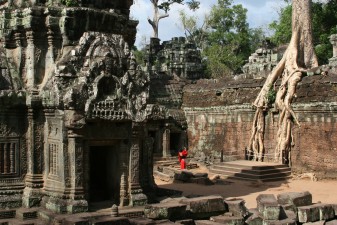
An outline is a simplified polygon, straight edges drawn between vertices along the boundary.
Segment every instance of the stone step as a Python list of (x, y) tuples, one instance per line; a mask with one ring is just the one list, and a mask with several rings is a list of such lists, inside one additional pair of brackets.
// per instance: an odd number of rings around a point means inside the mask
[(215, 165), (220, 166), (233, 168), (240, 169), (263, 171), (272, 169), (276, 169), (289, 168), (287, 165), (279, 164), (267, 163), (265, 164), (260, 162), (256, 162), (241, 160), (237, 161), (225, 162), (223, 162)]
[(212, 169), (220, 170), (224, 170), (233, 172), (238, 173), (244, 173), (256, 175), (260, 175), (273, 174), (283, 172), (289, 172), (292, 170), (288, 167), (282, 167), (278, 168), (272, 167), (267, 167), (264, 169), (246, 169), (231, 166), (223, 165), (214, 165), (213, 164)]
[(285, 179), (290, 179), (291, 177), (290, 175), (284, 176), (280, 176), (276, 175), (272, 177), (268, 178), (256, 176), (255, 177), (249, 176), (234, 175), (230, 173), (227, 174), (227, 175), (222, 172), (224, 171), (214, 171), (210, 170), (210, 176), (215, 174), (220, 175), (222, 179), (229, 179), (238, 180), (253, 181), (257, 181), (257, 180), (265, 182), (278, 181), (287, 180)]
[(213, 165), (210, 169), (210, 173), (218, 174), (224, 178), (229, 179), (235, 179), (251, 181), (278, 181), (287, 179), (291, 177), (291, 169), (287, 165), (283, 165), (270, 163), (266, 163), (246, 161), (240, 160), (242, 161), (225, 162)]
[(239, 173), (241, 172), (237, 173), (230, 171), (222, 170), (210, 169), (210, 172), (222, 175), (234, 177), (240, 178), (257, 179), (263, 180), (266, 179), (272, 179), (277, 177), (279, 178), (283, 178), (288, 177), (292, 174), (291, 173), (290, 171), (285, 172), (273, 173), (269, 174), (259, 175), (248, 173), (243, 173), (245, 172)]

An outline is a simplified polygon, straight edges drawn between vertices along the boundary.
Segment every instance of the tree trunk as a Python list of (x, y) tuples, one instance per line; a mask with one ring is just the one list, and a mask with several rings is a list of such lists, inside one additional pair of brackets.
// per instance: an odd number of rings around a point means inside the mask
[(292, 101), (295, 96), (296, 88), (298, 83), (306, 73), (308, 69), (318, 66), (317, 58), (315, 54), (312, 38), (311, 11), (311, 0), (292, 0), (292, 37), (288, 47), (281, 60), (272, 72), (268, 76), (265, 83), (255, 101), (253, 105), (257, 108), (253, 123), (252, 134), (248, 148), (253, 154), (255, 160), (262, 161), (264, 157), (264, 146), (263, 141), (265, 121), (264, 117), (268, 108), (267, 95), (271, 88), (273, 88), (277, 79), (281, 78), (281, 84), (277, 91), (275, 103), (275, 107), (279, 112), (279, 117), (276, 149), (275, 150), (274, 161), (285, 163), (289, 163), (289, 155), (291, 147), (292, 134), (291, 132), (294, 121), (299, 126), (299, 122), (291, 106)]
[(148, 19), (149, 24), (151, 25), (153, 29), (153, 33), (152, 37), (157, 38), (158, 38), (159, 35), (158, 34), (159, 21), (164, 18), (170, 16), (167, 14), (160, 15), (159, 9), (158, 6), (158, 0), (150, 0), (152, 4), (153, 8), (153, 19)]

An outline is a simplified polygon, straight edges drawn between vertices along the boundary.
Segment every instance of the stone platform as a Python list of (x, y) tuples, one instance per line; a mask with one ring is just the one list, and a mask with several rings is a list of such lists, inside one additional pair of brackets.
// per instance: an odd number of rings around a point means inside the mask
[(285, 180), (291, 177), (291, 169), (286, 165), (279, 164), (273, 163), (261, 162), (242, 160), (236, 160), (238, 161), (223, 162), (215, 164), (210, 167), (210, 173), (218, 174), (224, 178), (231, 179), (235, 179), (253, 181), (260, 181), (264, 182), (273, 181)]

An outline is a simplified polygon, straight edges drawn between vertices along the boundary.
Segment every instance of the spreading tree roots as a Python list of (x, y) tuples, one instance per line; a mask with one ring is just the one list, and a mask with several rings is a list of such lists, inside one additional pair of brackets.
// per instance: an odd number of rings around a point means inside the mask
[(311, 19), (310, 9), (311, 5), (311, 0), (293, 0), (293, 14), (292, 37), (288, 47), (281, 60), (267, 78), (265, 83), (255, 101), (254, 104), (256, 111), (253, 122), (252, 132), (248, 148), (249, 151), (253, 153), (254, 160), (263, 161), (264, 155), (264, 150), (265, 115), (268, 108), (268, 104), (267, 95), (271, 88), (275, 87), (275, 83), (278, 79), (282, 79), (276, 94), (275, 107), (279, 112), (279, 116), (277, 138), (277, 142), (273, 161), (286, 164), (288, 163), (292, 140), (292, 128), (293, 124), (301, 126), (292, 108), (291, 103), (295, 96), (297, 84), (301, 81), (302, 77), (305, 76), (308, 69), (318, 66), (316, 55), (315, 55), (312, 42)]

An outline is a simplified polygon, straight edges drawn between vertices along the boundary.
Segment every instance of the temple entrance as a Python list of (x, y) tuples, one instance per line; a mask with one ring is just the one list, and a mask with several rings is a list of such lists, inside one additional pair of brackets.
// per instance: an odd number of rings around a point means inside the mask
[(109, 202), (109, 204), (119, 204), (120, 186), (120, 182), (119, 157), (118, 150), (116, 146), (91, 146), (89, 156), (90, 175), (89, 188), (89, 202)]

